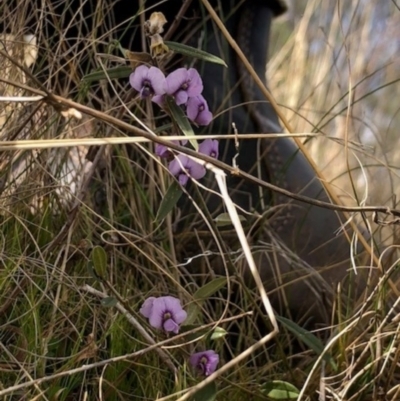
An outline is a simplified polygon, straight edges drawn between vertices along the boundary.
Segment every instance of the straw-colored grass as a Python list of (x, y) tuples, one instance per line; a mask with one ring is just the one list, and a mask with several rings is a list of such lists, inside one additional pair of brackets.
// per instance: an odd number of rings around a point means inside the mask
[[(83, 57), (109, 68), (114, 61), (95, 54), (92, 38), (87, 38), (86, 49), (70, 48), (66, 64), (62, 45), (52, 56), (53, 63), (35, 68), (35, 77), (17, 67), (11, 76), (1, 78), (11, 81), (4, 96), (37, 96), (31, 102), (0, 102), (1, 140), (31, 139), (28, 149), (2, 151), (0, 155), (2, 191), (0, 197), (0, 398), (6, 400), (127, 400), (184, 399), (187, 390), (201, 382), (186, 361), (193, 350), (212, 348), (220, 353), (222, 370), (217, 375), (217, 400), (267, 400), (266, 385), (278, 380), (290, 383), (299, 390), (298, 400), (400, 400), (399, 316), (386, 310), (387, 279), (396, 276), (396, 226), (374, 227), (374, 237), (385, 257), (380, 281), (356, 315), (351, 304), (346, 312), (338, 301), (331, 320), (337, 323), (320, 334), (324, 352), (295, 339), (281, 320), (280, 332), (251, 349), (274, 328), (261, 306), (267, 302), (257, 290), (248, 290), (239, 276), (201, 302), (193, 296), (200, 286), (215, 279), (210, 268), (202, 277), (194, 277), (180, 252), (181, 239), (174, 231), (174, 213), (160, 222), (156, 218), (161, 202), (172, 181), (148, 142), (133, 143), (130, 137), (123, 143), (104, 145), (104, 138), (126, 137), (122, 128), (107, 122), (107, 115), (132, 124), (132, 129), (152, 131), (158, 126), (147, 109), (141, 108), (121, 83), (84, 85), (79, 78), (89, 71), (80, 71)], [(396, 101), (400, 68), (398, 35), (400, 12), (394, 2), (387, 1), (378, 8), (371, 1), (353, 0), (346, 2), (298, 1), (285, 18), (275, 22), (268, 74), (270, 90), (297, 133), (318, 133), (324, 135), (307, 139), (307, 146), (324, 176), (333, 183), (343, 204), (397, 206), (398, 173), (396, 148), (400, 115)], [(199, 312), (182, 335), (170, 338), (151, 328), (138, 312), (145, 298), (168, 294), (180, 297), (186, 310)], [(14, 35), (14, 46), (21, 47), (24, 23), (21, 14), (12, 19), (7, 4), (0, 3), (0, 20)], [(90, 107), (96, 104), (97, 112), (90, 115), (73, 111), (69, 99)], [(83, 138), (102, 138), (88, 155), (88, 145), (78, 141)], [(209, 337), (217, 325), (229, 334), (215, 341)], [(204, 240), (195, 245), (195, 258), (208, 253)], [(45, 32), (40, 29), (35, 33), (39, 46), (46, 47)], [(23, 66), (26, 52), (13, 53), (12, 60)], [(53, 78), (62, 70), (71, 80), (62, 84)], [(59, 147), (58, 139), (69, 139), (74, 148)], [(1, 54), (0, 67), (4, 72), (10, 61)], [(50, 88), (60, 101), (41, 96)], [(112, 43), (112, 30), (100, 42)], [(234, 359), (244, 350), (248, 356), (240, 361)], [(21, 84), (34, 89), (21, 92)], [(231, 254), (231, 258), (241, 258), (243, 254)], [(237, 226), (233, 233), (236, 237), (241, 230)], [(21, 11), (29, 0), (20, 2)], [(372, 225), (372, 215), (365, 215)]]

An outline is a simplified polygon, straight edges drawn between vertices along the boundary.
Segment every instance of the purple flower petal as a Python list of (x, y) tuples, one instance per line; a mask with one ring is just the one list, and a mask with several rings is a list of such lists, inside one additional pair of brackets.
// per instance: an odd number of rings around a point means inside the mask
[(153, 307), (153, 303), (156, 298), (154, 297), (150, 297), (146, 299), (142, 306), (140, 310), (140, 312), (144, 317), (149, 318), (149, 317), (151, 314)]
[(168, 168), (172, 175), (177, 176), (183, 171), (183, 168), (186, 168), (186, 164), (187, 164), (189, 159), (187, 156), (183, 155), (179, 155), (173, 160), (172, 160), (168, 167)]
[(185, 186), (187, 183), (189, 179), (189, 176), (182, 172), (178, 177), (178, 181), (180, 185)]
[(163, 323), (165, 319), (166, 309), (165, 300), (164, 302), (163, 297), (159, 297), (161, 298), (156, 298), (153, 303), (153, 306), (152, 311), (148, 319), (151, 326), (157, 329), (162, 329), (163, 327)]
[(200, 112), (195, 122), (199, 125), (201, 126), (205, 126), (209, 125), (213, 118), (213, 117), (212, 113), (208, 110), (203, 110), (205, 111)]
[(189, 97), (187, 104), (187, 110), (186, 110), (188, 118), (199, 125), (207, 125), (211, 122), (212, 118), (212, 113), (209, 111), (207, 103), (203, 96), (199, 95), (200, 96)]
[(188, 95), (187, 91), (181, 90), (177, 92), (176, 93), (174, 97), (175, 99), (175, 103), (178, 105), (186, 104), (188, 99)]
[(149, 68), (145, 65), (141, 65), (136, 68), (134, 72), (130, 74), (129, 80), (132, 87), (139, 92), (143, 89), (142, 88), (143, 80), (147, 78), (147, 76)]
[(165, 77), (161, 70), (156, 67), (149, 67), (142, 65), (135, 69), (135, 71), (131, 74), (129, 79), (132, 87), (137, 90), (140, 94), (141, 98), (144, 98), (155, 95), (161, 95), (165, 94), (166, 84)]
[(151, 83), (153, 90), (155, 95), (161, 95), (165, 94), (166, 90), (166, 79), (164, 75), (161, 70), (156, 67), (150, 67), (149, 71), (148, 72), (148, 78)]
[(169, 332), (174, 332), (176, 335), (179, 331), (179, 326), (173, 319), (169, 319), (165, 321), (163, 325), (164, 331)]
[(199, 152), (208, 156), (218, 159), (219, 153), (219, 145), (218, 140), (206, 139), (199, 146)]
[(196, 69), (192, 68), (188, 70), (184, 68), (179, 68), (168, 75), (166, 79), (166, 91), (168, 95), (174, 96), (176, 104), (179, 105), (186, 104), (189, 97), (194, 96), (200, 95), (203, 89), (203, 84), (200, 76)]
[(163, 158), (164, 158), (168, 157), (171, 152), (169, 150), (167, 146), (163, 145), (161, 145), (157, 143), (156, 145), (155, 143), (155, 154), (160, 157)]
[(196, 119), (199, 113), (199, 107), (200, 101), (199, 103), (198, 97), (190, 97), (192, 98), (188, 99), (186, 112), (189, 119), (193, 121)]
[[(172, 153), (167, 146), (163, 145), (161, 145), (157, 143), (156, 145), (155, 143), (155, 154), (160, 157), (163, 158), (167, 158), (174, 155)], [(175, 140), (171, 141), (172, 143), (183, 146), (189, 141), (184, 139), (185, 140)]]
[(203, 90), (203, 85), (202, 80), (197, 70), (191, 67), (188, 71), (188, 78), (190, 83), (189, 87), (187, 91), (189, 97), (192, 97), (197, 96), (201, 94)]
[(207, 350), (207, 351), (196, 353), (192, 355), (189, 360), (190, 364), (195, 368), (200, 371), (203, 375), (208, 376), (215, 371), (219, 361), (219, 355), (215, 351), (211, 350)]
[(181, 89), (182, 85), (184, 85), (187, 79), (187, 69), (185, 68), (179, 68), (168, 75), (166, 79), (166, 89), (167, 94), (172, 95), (174, 95), (177, 91)]
[(190, 159), (188, 164), (187, 166), (187, 170), (190, 176), (191, 177), (195, 179), (199, 179), (203, 178), (206, 173), (206, 171), (205, 167), (191, 159)]
[(151, 98), (152, 102), (156, 103), (160, 108), (164, 108), (165, 102), (165, 96), (163, 95), (156, 95)]
[[(170, 296), (163, 296), (165, 297), (160, 297), (164, 300), (167, 307), (170, 311), (172, 313), (175, 315), (177, 313), (181, 311), (183, 311), (181, 304), (181, 301), (177, 298)], [(178, 322), (181, 323), (183, 322)]]
[(156, 298), (152, 297), (146, 300), (140, 311), (144, 316), (148, 318), (151, 326), (158, 329), (162, 329), (167, 332), (171, 331), (175, 333), (179, 333), (179, 325), (187, 318), (187, 314), (183, 309), (179, 300), (179, 299), (169, 296)]
[(180, 310), (176, 309), (174, 313), (173, 320), (179, 325), (183, 323), (186, 319), (187, 317), (187, 313), (181, 306), (180, 302), (179, 301), (179, 306)]
[(199, 179), (203, 178), (206, 173), (206, 169), (201, 165), (193, 160), (184, 155), (178, 155), (169, 165), (169, 170), (173, 175), (177, 177), (180, 184), (185, 186), (188, 180), (188, 176), (195, 179)]

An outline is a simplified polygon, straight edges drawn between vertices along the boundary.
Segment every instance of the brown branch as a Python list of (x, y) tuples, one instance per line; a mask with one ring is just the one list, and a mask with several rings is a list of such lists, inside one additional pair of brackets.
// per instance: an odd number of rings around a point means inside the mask
[[(357, 206), (353, 207), (349, 206), (343, 206), (314, 199), (298, 194), (293, 193), (273, 184), (264, 181), (252, 175), (213, 158), (197, 152), (189, 148), (178, 145), (120, 120), (105, 113), (57, 95), (52, 94), (48, 94), (36, 89), (22, 85), (15, 85), (36, 94), (43, 96), (43, 100), (57, 109), (64, 108), (74, 108), (80, 112), (107, 123), (113, 126), (137, 136), (141, 136), (155, 143), (166, 146), (178, 152), (194, 157), (221, 169), (226, 172), (269, 190), (280, 194), (292, 199), (315, 206), (335, 211), (354, 213), (376, 212), (394, 216), (400, 217), (400, 210), (391, 208), (384, 206)], [(0, 81), (9, 82), (0, 78)]]

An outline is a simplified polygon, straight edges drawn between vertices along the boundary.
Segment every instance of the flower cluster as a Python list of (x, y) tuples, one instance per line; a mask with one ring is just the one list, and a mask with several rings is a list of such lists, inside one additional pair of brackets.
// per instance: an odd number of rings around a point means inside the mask
[[(163, 330), (166, 332), (172, 332), (176, 334), (179, 332), (180, 325), (187, 319), (187, 312), (182, 308), (180, 300), (171, 296), (163, 296), (158, 298), (152, 297), (147, 298), (140, 309), (140, 313), (149, 320), (149, 324), (155, 328)], [(190, 364), (203, 375), (208, 376), (216, 370), (219, 360), (218, 354), (212, 350), (209, 350), (192, 354), (189, 360)]]
[(160, 69), (154, 66), (150, 67), (141, 64), (130, 76), (130, 83), (133, 88), (139, 92), (141, 98), (151, 97), (152, 101), (163, 107), (165, 100), (165, 95), (173, 96), (177, 105), (186, 105), (186, 112), (189, 119), (196, 124), (205, 126), (209, 124), (213, 117), (204, 98), (201, 94), (203, 90), (203, 84), (200, 76), (196, 69), (192, 68), (180, 68), (172, 72), (166, 77)]
[[(141, 98), (149, 98), (161, 107), (165, 106), (165, 96), (170, 96), (174, 98), (175, 102), (178, 106), (186, 106), (186, 112), (188, 119), (199, 125), (208, 125), (211, 121), (213, 117), (209, 110), (207, 102), (201, 94), (203, 90), (203, 82), (197, 70), (193, 68), (179, 68), (171, 73), (166, 77), (159, 68), (153, 66), (139, 65), (130, 76), (130, 85), (139, 92)], [(190, 177), (197, 180), (203, 178), (206, 173), (206, 168), (185, 155), (180, 154), (174, 158), (174, 156), (167, 146), (155, 145), (155, 154), (162, 158), (173, 159), (169, 164), (168, 169), (178, 180), (181, 185), (185, 185), (188, 181)], [(218, 140), (205, 139), (199, 146), (199, 153), (212, 157), (218, 158)], [(173, 142), (184, 146), (187, 142), (187, 140)]]
[[(195, 161), (187, 156), (182, 154), (180, 154), (171, 161), (168, 168), (172, 175), (178, 178), (178, 180), (181, 185), (185, 185), (188, 181), (189, 177), (196, 179), (200, 179), (204, 177), (206, 173), (205, 167)], [(215, 158), (218, 158), (219, 151), (218, 146), (218, 140), (206, 139), (199, 146), (199, 153)]]
[[(185, 155), (179, 155), (171, 161), (168, 166), (170, 173), (177, 177), (180, 184), (184, 185), (187, 183), (189, 176), (195, 179), (203, 178), (206, 173), (206, 169), (200, 164)], [(199, 153), (212, 157), (217, 159), (219, 154), (218, 140), (206, 139), (199, 146)], [(162, 158), (171, 159), (173, 155), (167, 146), (156, 144), (155, 149), (155, 154)], [(178, 145), (185, 145), (188, 140), (182, 140), (178, 141), (171, 141)]]

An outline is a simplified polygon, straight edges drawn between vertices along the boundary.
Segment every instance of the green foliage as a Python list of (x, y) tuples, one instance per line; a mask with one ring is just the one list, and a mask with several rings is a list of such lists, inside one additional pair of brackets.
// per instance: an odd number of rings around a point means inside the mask
[[(170, 113), (176, 123), (182, 132), (186, 136), (194, 136), (194, 132), (192, 127), (182, 108), (177, 105), (172, 97), (166, 95), (166, 102)], [(189, 141), (193, 147), (197, 151), (198, 149), (198, 144), (196, 140), (192, 138), (189, 138)]]
[(318, 355), (322, 354), (324, 352), (323, 358), (326, 362), (330, 363), (332, 367), (336, 372), (337, 366), (332, 357), (329, 353), (323, 351), (325, 350), (324, 345), (320, 339), (312, 333), (310, 331), (306, 330), (294, 322), (284, 317), (280, 316), (276, 316), (277, 320), (286, 328), (295, 335), (295, 337), (306, 345), (311, 349)]
[(106, 252), (103, 247), (99, 246), (97, 246), (93, 248), (91, 255), (91, 260), (95, 271), (98, 276), (102, 277), (106, 277), (107, 267), (107, 256)]
[(214, 382), (212, 382), (207, 385), (200, 390), (194, 395), (192, 400), (195, 401), (214, 401), (216, 398), (217, 394), (217, 390), (216, 386)]
[(170, 50), (188, 57), (191, 59), (195, 58), (209, 62), (219, 64), (228, 67), (224, 60), (219, 57), (206, 52), (202, 50), (191, 47), (181, 43), (176, 42), (166, 41), (165, 43)]
[(227, 280), (223, 277), (221, 278), (217, 278), (206, 284), (202, 287), (197, 290), (193, 295), (193, 303), (190, 304), (187, 309), (188, 316), (184, 324), (190, 324), (194, 323), (201, 313), (203, 302), (213, 295), (222, 288), (226, 286)]
[(262, 392), (271, 399), (276, 400), (287, 400), (296, 399), (299, 395), (299, 391), (296, 387), (291, 384), (284, 381), (275, 380), (271, 382), (265, 383), (262, 387)]
[[(254, 346), (271, 329), (265, 315), (261, 312), (258, 292), (244, 287), (239, 271), (231, 277), (231, 293), (227, 294), (227, 278), (215, 277), (216, 257), (214, 239), (197, 226), (184, 234), (192, 240), (178, 236), (176, 227), (185, 216), (174, 215), (173, 209), (182, 193), (175, 181), (166, 192), (161, 168), (152, 155), (150, 145), (108, 146), (96, 164), (89, 184), (75, 191), (63, 179), (66, 173), (55, 165), (57, 157), (69, 161), (66, 149), (1, 151), (2, 173), (0, 223), (0, 393), (19, 385), (26, 385), (0, 396), (2, 400), (47, 398), (52, 401), (102, 399), (109, 401), (159, 399), (194, 386), (202, 380), (188, 365), (188, 357), (193, 350), (212, 346), (221, 354), (220, 366), (235, 358), (241, 351), (250, 349), (251, 353), (194, 396), (197, 401), (223, 401), (296, 399), (307, 381), (304, 399), (316, 400), (322, 379), (331, 394), (341, 394), (343, 399), (378, 399), (383, 388), (387, 399), (395, 399), (399, 381), (397, 344), (399, 335), (398, 323), (386, 314), (387, 298), (380, 298), (389, 291), (389, 275), (397, 276), (394, 268), (370, 301), (364, 302), (362, 314), (353, 317), (355, 305), (349, 301), (345, 312), (337, 306), (331, 327), (314, 333), (283, 317), (278, 317), (282, 331), (261, 349)], [(396, 99), (396, 58), (387, 63), (361, 48), (371, 36), (360, 37), (357, 32), (375, 32), (375, 28), (357, 24), (357, 17), (344, 38), (341, 24), (329, 26), (329, 37), (319, 29), (299, 29), (319, 22), (318, 9), (337, 4), (319, 1), (307, 4), (310, 21), (301, 20), (294, 30), (287, 20), (274, 24), (281, 34), (277, 43), (288, 45), (271, 63), (272, 90), (298, 132), (323, 132), (325, 139), (334, 135), (339, 155), (344, 156), (342, 133), (354, 130), (350, 145), (374, 162), (364, 162), (371, 182), (369, 196), (379, 204), (396, 199), (398, 156), (396, 152), (384, 152), (384, 148), (396, 149), (398, 120), (397, 103), (381, 99)], [(105, 91), (106, 80), (127, 77), (133, 68), (112, 66), (85, 75), (82, 82), (76, 78), (83, 57), (97, 58), (89, 38), (84, 38), (89, 44), (82, 54), (60, 47), (61, 54), (51, 55), (54, 65), (42, 65), (33, 72), (43, 75), (71, 67), (69, 88), (49, 88), (56, 93), (89, 105), (96, 102), (104, 113), (138, 124), (128, 112), (158, 133), (172, 129), (171, 123), (158, 120), (133, 103), (116, 82), (112, 82), (125, 105)], [(79, 121), (66, 121), (55, 107), (34, 103), (0, 129), (4, 140), (9, 141), (26, 128), (30, 139), (79, 138), (79, 128), (91, 120), (89, 136), (107, 138), (125, 135), (100, 119), (85, 117)], [(180, 333), (201, 329), (178, 339), (152, 329), (138, 312), (144, 298), (174, 293), (180, 298), (189, 315)], [(154, 349), (146, 352), (149, 343), (129, 318), (134, 318), (156, 342), (171, 340), (161, 347), (177, 371), (172, 371)], [(167, 42), (170, 49), (186, 56), (226, 65), (222, 59), (183, 45)], [(359, 171), (358, 165), (344, 168), (345, 163), (335, 162), (332, 168), (326, 167), (334, 184)], [(186, 135), (193, 135), (193, 130), (180, 108), (170, 101), (168, 105), (179, 129)], [(28, 160), (12, 190), (3, 183), (18, 166), (18, 160)], [(364, 143), (364, 129), (373, 132), (382, 148)], [(229, 248), (220, 258), (241, 261), (241, 250)], [(374, 21), (376, 8), (372, 3), (363, 8), (364, 21)], [(357, 90), (349, 95), (349, 83), (341, 81), (349, 68)], [(366, 68), (372, 78), (386, 77), (376, 88), (368, 89)], [(231, 223), (223, 212), (214, 219), (218, 228)], [(317, 143), (314, 155), (328, 159), (319, 142), (312, 140), (309, 145)], [(358, 9), (356, 1), (343, 4), (343, 12)], [(396, 227), (392, 224), (384, 237), (388, 245)], [(314, 35), (317, 47), (307, 45), (305, 36)], [(86, 290), (88, 286), (105, 294), (104, 299)], [(321, 56), (321, 43), (329, 43), (329, 52)], [(228, 243), (231, 239), (225, 231), (215, 233)], [(325, 352), (326, 338), (338, 340)], [(252, 245), (257, 254), (261, 245), (256, 236)], [(383, 275), (390, 270), (391, 264), (383, 260)], [(316, 358), (323, 353), (322, 363), (313, 370)], [(7, 6), (7, 2), (0, 2), (0, 17)], [(121, 299), (125, 314), (117, 308), (117, 299)], [(6, 18), (11, 24), (20, 20), (13, 15)], [(60, 192), (63, 188), (70, 196), (68, 202)], [(357, 46), (346, 46), (356, 36)], [(38, 84), (28, 81), (25, 86), (36, 88)], [(369, 58), (368, 63), (358, 59), (361, 54)], [(15, 26), (15, 32), (24, 31), (24, 26)], [(347, 109), (352, 98), (360, 100)], [(37, 105), (41, 117), (32, 114)], [(384, 179), (379, 179), (378, 171), (384, 171)], [(348, 57), (339, 58), (345, 48)], [(39, 383), (29, 383), (36, 379), (46, 379)], [(68, 65), (61, 61), (68, 54)], [(231, 112), (228, 105), (220, 112)], [(104, 17), (99, 7), (99, 22)], [(105, 191), (99, 198), (97, 188)], [(101, 39), (111, 44), (111, 37)], [(275, 296), (279, 288), (268, 294)], [(88, 364), (92, 368), (80, 372)], [(242, 315), (254, 311), (254, 316)]]
[(156, 220), (161, 221), (171, 212), (182, 195), (183, 194), (181, 186), (176, 181), (172, 181), (172, 182), (163, 198), (157, 213)]
[(128, 66), (118, 66), (120, 67), (115, 67), (105, 70), (95, 71), (88, 74), (83, 77), (83, 81), (89, 83), (107, 79), (116, 79), (125, 78), (129, 76), (132, 72), (132, 68)]

